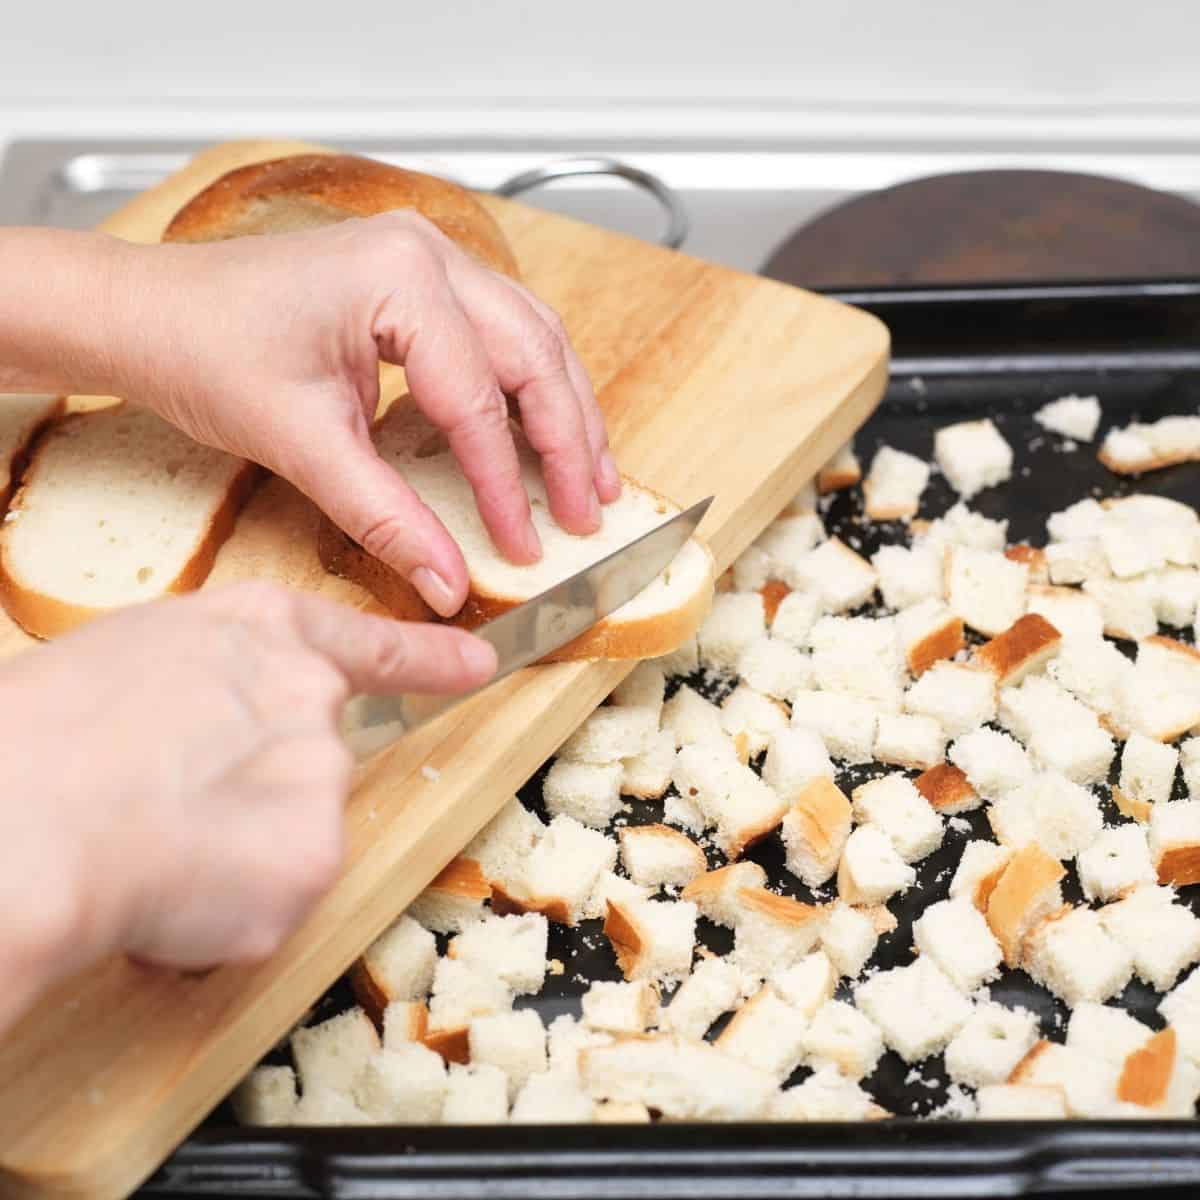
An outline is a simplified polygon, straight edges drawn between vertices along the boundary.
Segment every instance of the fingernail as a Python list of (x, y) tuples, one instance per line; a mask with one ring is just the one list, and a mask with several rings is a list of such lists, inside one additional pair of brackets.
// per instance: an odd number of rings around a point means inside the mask
[(523, 539), (526, 555), (531, 562), (538, 560), (542, 557), (543, 550), (542, 542), (533, 523), (530, 519), (525, 525)]
[(472, 637), (463, 641), (460, 648), (460, 654), (464, 665), (471, 674), (489, 678), (497, 670), (497, 655), (491, 644), (480, 639)]
[(454, 595), (448, 583), (437, 573), (428, 567), (423, 566), (414, 569), (410, 576), (410, 581), (424, 600), (435, 612), (444, 617), (452, 616), (458, 608)]
[(600, 457), (599, 472), (603, 486), (607, 489), (617, 493), (620, 489), (620, 477), (614, 459), (609, 451), (605, 450)]

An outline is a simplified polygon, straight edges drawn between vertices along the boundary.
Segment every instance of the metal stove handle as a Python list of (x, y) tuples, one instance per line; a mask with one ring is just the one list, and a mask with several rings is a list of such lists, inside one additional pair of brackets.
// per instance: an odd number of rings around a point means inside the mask
[(654, 196), (667, 215), (667, 227), (660, 239), (660, 244), (675, 250), (683, 244), (688, 232), (688, 216), (681, 197), (656, 175), (613, 158), (599, 157), (595, 158), (568, 158), (556, 159), (515, 175), (494, 189), (500, 196), (513, 197), (554, 180), (578, 176), (605, 175), (623, 179)]

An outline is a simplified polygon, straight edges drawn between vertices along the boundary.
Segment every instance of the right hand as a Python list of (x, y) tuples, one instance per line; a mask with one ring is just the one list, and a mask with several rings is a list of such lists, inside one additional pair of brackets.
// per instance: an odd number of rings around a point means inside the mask
[(140, 606), (105, 618), (10, 661), (0, 672), (8, 752), (3, 761), (4, 870), (0, 879), (0, 1030), (54, 980), (115, 952), (182, 969), (261, 959), (271, 954), (336, 878), (342, 858), (343, 809), (354, 763), (337, 730), (342, 707), (352, 693), (463, 692), (486, 682), (497, 665), (491, 646), (455, 628), (401, 623), (357, 612), (274, 584), (248, 583)]

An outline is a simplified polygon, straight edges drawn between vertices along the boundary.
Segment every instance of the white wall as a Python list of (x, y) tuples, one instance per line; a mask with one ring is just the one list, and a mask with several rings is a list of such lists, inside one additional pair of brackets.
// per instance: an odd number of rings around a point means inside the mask
[(1200, 120), (1200, 4), (1195, 0), (832, 0), (817, 3), (782, 0), (604, 0), (586, 6), (573, 0), (371, 0), (315, 5), (306, 0), (207, 0), (202, 4), (8, 0), (0, 29), (0, 136), (105, 132), (163, 134), (184, 123), (200, 132), (263, 128), (358, 133), (402, 132), (451, 109), (462, 127), (516, 127), (547, 107), (568, 108), (614, 130), (634, 119), (622, 110), (633, 102), (652, 101), (664, 130), (681, 110), (734, 105), (751, 128), (761, 109), (773, 109), (784, 127), (815, 128), (835, 117), (865, 131), (906, 116), (918, 125), (949, 105), (968, 121), (1001, 115), (1008, 131), (1032, 128), (1040, 119), (1079, 122), (1125, 118), (1146, 136)]

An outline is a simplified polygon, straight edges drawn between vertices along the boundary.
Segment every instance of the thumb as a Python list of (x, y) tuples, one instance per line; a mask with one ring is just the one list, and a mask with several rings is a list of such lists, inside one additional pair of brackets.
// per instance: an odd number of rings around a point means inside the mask
[(368, 434), (350, 429), (323, 430), (320, 444), (294, 474), (292, 480), (333, 522), (368, 553), (408, 580), (433, 611), (446, 618), (455, 614), (465, 602), (469, 584), (466, 566), (461, 552), (443, 524), (394, 468), (381, 459)]

